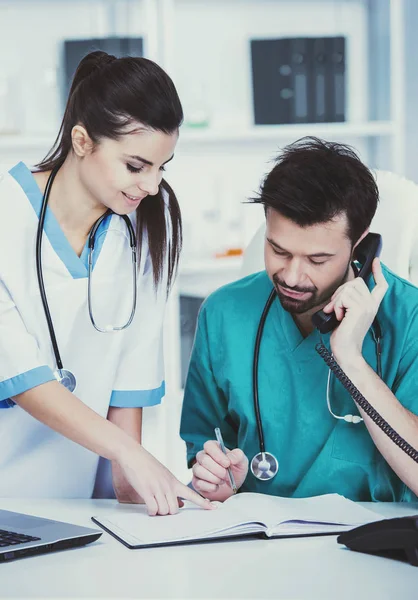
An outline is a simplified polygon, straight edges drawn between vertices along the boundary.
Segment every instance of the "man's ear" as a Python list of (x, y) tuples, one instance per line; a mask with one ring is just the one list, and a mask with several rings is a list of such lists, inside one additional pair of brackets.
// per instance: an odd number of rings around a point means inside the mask
[(81, 158), (91, 153), (93, 149), (94, 145), (86, 129), (82, 125), (78, 124), (73, 127), (71, 133), (72, 143), (73, 149), (76, 155)]
[(368, 234), (370, 230), (370, 228), (367, 228), (363, 234), (360, 237), (353, 247), (353, 253), (355, 249), (360, 243)]

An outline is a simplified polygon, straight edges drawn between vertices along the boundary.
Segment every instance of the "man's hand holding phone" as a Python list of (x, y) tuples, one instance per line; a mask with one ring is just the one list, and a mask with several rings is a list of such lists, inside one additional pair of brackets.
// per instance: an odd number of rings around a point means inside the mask
[(334, 311), (340, 324), (332, 333), (330, 341), (332, 352), (339, 365), (344, 369), (344, 364), (351, 365), (363, 360), (362, 353), (362, 348), (365, 336), (371, 326), (388, 287), (387, 282), (383, 274), (379, 258), (375, 258), (372, 267), (373, 276), (376, 284), (371, 293), (362, 277), (357, 277), (339, 287), (333, 295), (330, 301), (323, 310), (326, 314)]
[(222, 452), (217, 441), (211, 440), (205, 443), (203, 450), (197, 453), (196, 457), (196, 461), (192, 469), (193, 474), (192, 485), (194, 489), (208, 499), (215, 501), (223, 501), (230, 497), (233, 493), (229, 481), (227, 468), (230, 467), (238, 490), (241, 487), (248, 473), (248, 459), (240, 449), (228, 450), (226, 455)]

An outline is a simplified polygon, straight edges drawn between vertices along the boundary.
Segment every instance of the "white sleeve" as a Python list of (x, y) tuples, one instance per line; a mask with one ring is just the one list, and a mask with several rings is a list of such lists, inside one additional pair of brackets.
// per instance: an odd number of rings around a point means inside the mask
[(14, 405), (10, 398), (27, 390), (55, 379), (51, 369), (41, 355), (36, 339), (29, 333), (22, 319), (4, 282), (0, 279), (0, 408), (7, 408)]
[(161, 320), (154, 313), (154, 323), (150, 323), (140, 331), (141, 327), (135, 327), (137, 335), (134, 345), (129, 344), (122, 356), (110, 402), (110, 406), (117, 407), (144, 407), (159, 404), (165, 394), (163, 343), (163, 332)]

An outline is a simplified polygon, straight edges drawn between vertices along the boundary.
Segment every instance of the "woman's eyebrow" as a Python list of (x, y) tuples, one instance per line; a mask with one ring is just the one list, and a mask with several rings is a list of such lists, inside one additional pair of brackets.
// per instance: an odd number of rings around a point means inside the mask
[[(142, 162), (150, 166), (154, 166), (154, 163), (138, 155), (124, 155), (128, 158), (136, 160), (140, 162)], [(164, 165), (171, 161), (174, 157), (174, 153), (168, 160), (163, 163)]]

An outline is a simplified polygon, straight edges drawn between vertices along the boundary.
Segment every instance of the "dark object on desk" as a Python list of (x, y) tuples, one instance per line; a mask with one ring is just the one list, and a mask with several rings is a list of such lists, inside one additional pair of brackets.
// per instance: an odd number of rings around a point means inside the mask
[(98, 539), (102, 535), (102, 531), (71, 524), (4, 510), (0, 510), (0, 562), (4, 562), (19, 558), (86, 545)]
[(418, 566), (418, 515), (398, 518), (386, 519), (364, 525), (338, 535), (337, 542), (345, 545), (349, 548), (356, 551), (374, 554), (378, 554), (390, 558), (407, 559), (411, 565)]

